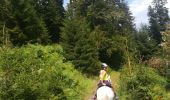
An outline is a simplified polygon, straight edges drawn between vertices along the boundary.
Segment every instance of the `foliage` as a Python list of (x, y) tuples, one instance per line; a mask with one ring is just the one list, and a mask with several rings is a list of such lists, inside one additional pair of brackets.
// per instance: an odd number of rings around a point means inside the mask
[(22, 32), (17, 24), (15, 16), (14, 16), (12, 11), (13, 11), (11, 2), (8, 0), (1, 0), (0, 3), (0, 45), (7, 45), (12, 43), (10, 42), (15, 43), (15, 41), (19, 39), (21, 42), (22, 40), (21, 36), (22, 38), (23, 36)]
[[(133, 23), (133, 17), (132, 17), (127, 4), (126, 4), (124, 0), (123, 1), (117, 0), (85, 0), (73, 1), (69, 4), (68, 9), (68, 13), (66, 17), (69, 19), (76, 19), (80, 20), (84, 19), (89, 24), (88, 28), (92, 31), (96, 31), (99, 33), (95, 33), (97, 37), (101, 36), (99, 42), (94, 41), (98, 43), (95, 44), (99, 44), (97, 47), (98, 58), (103, 62), (107, 62), (109, 65), (119, 67), (123, 63), (124, 56), (122, 56), (125, 49), (124, 50), (125, 45), (124, 40), (121, 40), (123, 36), (123, 38), (128, 38), (128, 44), (133, 43), (131, 44), (135, 44), (132, 38), (134, 37), (134, 33), (135, 31)], [(136, 47), (131, 45), (132, 48), (128, 48), (130, 49), (134, 49)], [(94, 40), (90, 41), (96, 40), (94, 38), (90, 38)], [(119, 47), (122, 46), (124, 47)], [(122, 48), (124, 49), (119, 49)]]
[(154, 54), (157, 50), (158, 48), (156, 44), (156, 42), (152, 37), (151, 35), (150, 37), (150, 31), (148, 26), (146, 25), (141, 25), (141, 27), (136, 35), (137, 47), (137, 48), (139, 52), (139, 57), (142, 58), (143, 61), (150, 59)]
[(15, 45), (21, 45), (29, 43), (38, 43), (45, 44), (53, 42), (58, 42), (59, 40), (60, 27), (62, 26), (62, 22), (64, 17), (64, 13), (63, 0), (28, 0), (1, 0), (0, 3), (0, 36), (3, 38), (0, 38), (0, 43), (4, 45), (5, 44), (7, 44), (6, 40), (7, 41)]
[(165, 72), (168, 82), (169, 82), (168, 89), (170, 89), (170, 59), (169, 61), (170, 57), (170, 24), (167, 24), (166, 29), (163, 33), (162, 31), (162, 37), (163, 41), (161, 45), (162, 49), (162, 53), (159, 54), (162, 55), (164, 59), (165, 65), (165, 69), (164, 74)]
[(29, 45), (21, 48), (8, 49), (0, 48), (0, 53), (1, 51), (0, 58), (0, 99), (3, 100), (14, 100), (18, 99), (27, 100), (47, 99), (54, 100), (67, 100), (78, 99), (80, 100), (84, 92), (88, 87), (87, 86), (90, 82), (90, 80), (86, 78), (80, 73), (74, 69), (73, 65), (69, 62), (65, 62), (65, 58), (62, 56), (63, 50), (60, 45), (48, 46), (33, 45)]
[(37, 12), (39, 16), (41, 16), (44, 21), (49, 33), (50, 37), (50, 38), (52, 41), (53, 42), (59, 42), (60, 36), (60, 28), (62, 25), (62, 24), (64, 17), (64, 13), (63, 0), (34, 0), (36, 1), (35, 4), (36, 2), (36, 7), (35, 7)]
[(113, 66), (112, 68), (118, 69), (121, 64), (122, 66), (122, 62), (123, 63), (125, 59), (124, 60), (125, 55), (124, 50), (125, 52), (125, 39), (127, 38), (119, 35), (116, 35), (114, 36), (110, 39), (107, 39), (103, 40), (103, 41), (100, 47), (99, 52), (100, 60), (107, 63), (108, 64)]
[(130, 66), (132, 67), (131, 72), (129, 68), (129, 67), (126, 66), (122, 69), (120, 79), (120, 96), (121, 100), (128, 100), (126, 99), (133, 100), (156, 100), (161, 99), (165, 100), (167, 99), (166, 94), (165, 88), (166, 84), (166, 80), (158, 74), (157, 73), (154, 69), (147, 67), (143, 65), (136, 65), (138, 64)]
[(15, 0), (11, 1), (13, 13), (16, 19), (18, 25), (22, 31), (24, 35), (22, 38), (24, 40), (20, 42), (20, 40), (16, 41), (15, 40), (16, 44), (17, 44), (34, 43), (44, 43), (44, 44), (49, 42), (50, 41), (49, 38), (48, 32), (44, 22), (41, 17), (39, 18), (35, 9), (33, 0)]
[(76, 68), (80, 69), (80, 70), (89, 74), (97, 74), (98, 71), (95, 70), (98, 68), (98, 57), (97, 46), (99, 43), (99, 41), (94, 41), (97, 39), (95, 35), (95, 32), (91, 32), (88, 25), (84, 19), (79, 20), (77, 19), (66, 19), (64, 25), (63, 29), (62, 27), (62, 32), (61, 37), (62, 41), (61, 43), (64, 49), (65, 53), (65, 55), (66, 59), (72, 61)]
[(164, 58), (168, 60), (169, 58), (170, 60), (170, 55), (169, 57), (170, 53), (170, 47), (169, 49), (170, 45), (170, 24), (167, 24), (166, 29), (166, 30), (162, 32), (162, 37), (163, 41), (161, 45), (162, 46)]
[(166, 3), (167, 5), (167, 0), (153, 0), (151, 7), (150, 5), (148, 9), (149, 13), (148, 11), (149, 21), (151, 34), (158, 44), (161, 43), (162, 39), (161, 33), (160, 32), (165, 30), (166, 22), (167, 24), (170, 20), (168, 13), (168, 8), (165, 7)]

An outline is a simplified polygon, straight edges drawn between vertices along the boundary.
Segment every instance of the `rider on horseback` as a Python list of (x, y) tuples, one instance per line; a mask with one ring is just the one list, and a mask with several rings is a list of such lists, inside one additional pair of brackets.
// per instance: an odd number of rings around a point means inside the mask
[(111, 77), (107, 74), (108, 66), (106, 63), (102, 63), (101, 67), (103, 68), (100, 70), (100, 75), (99, 76), (100, 80), (98, 84), (98, 88), (105, 85), (111, 88), (112, 88), (110, 78)]
[[(98, 88), (97, 89), (103, 86), (107, 86), (113, 89), (113, 86), (112, 88), (110, 77), (107, 72), (108, 68), (108, 65), (106, 63), (102, 63), (101, 67), (103, 68), (100, 70), (100, 74), (99, 77), (100, 79), (98, 84)], [(95, 100), (96, 100), (97, 96), (97, 94), (95, 94), (94, 99)]]

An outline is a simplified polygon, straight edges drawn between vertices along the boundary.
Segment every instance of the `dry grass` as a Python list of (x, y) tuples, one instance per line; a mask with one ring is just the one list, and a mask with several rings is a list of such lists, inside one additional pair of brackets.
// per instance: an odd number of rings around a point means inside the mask
[(115, 91), (118, 91), (119, 86), (119, 82), (120, 78), (119, 80), (120, 72), (114, 71), (112, 71), (110, 75), (111, 75), (111, 79), (113, 87), (114, 87)]
[(170, 93), (169, 91), (167, 95), (168, 97), (170, 100)]

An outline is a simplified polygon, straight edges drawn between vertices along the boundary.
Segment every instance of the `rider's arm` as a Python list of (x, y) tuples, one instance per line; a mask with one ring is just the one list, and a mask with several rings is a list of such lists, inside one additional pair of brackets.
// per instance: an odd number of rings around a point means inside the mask
[(100, 72), (100, 76), (99, 76), (102, 83), (103, 85), (104, 83), (103, 82), (104, 76), (106, 73), (106, 71), (102, 70)]

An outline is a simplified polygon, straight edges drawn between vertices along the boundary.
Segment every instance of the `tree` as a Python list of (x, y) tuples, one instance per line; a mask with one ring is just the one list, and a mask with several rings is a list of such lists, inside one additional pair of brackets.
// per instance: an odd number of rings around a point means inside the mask
[(100, 43), (98, 42), (100, 41), (94, 41), (98, 39), (96, 38), (95, 37), (95, 32), (91, 32), (91, 31), (88, 24), (84, 19), (80, 19), (76, 18), (77, 19), (66, 19), (64, 23), (64, 27), (62, 28), (61, 39), (62, 40), (61, 43), (63, 47), (65, 52), (65, 56), (67, 60), (72, 61), (76, 68), (86, 73), (91, 74), (97, 74), (98, 71), (95, 70), (98, 69), (98, 50), (97, 48)]
[(20, 39), (18, 39), (14, 42), (17, 44), (34, 43), (43, 43), (45, 44), (49, 42), (50, 41), (49, 38), (48, 32), (46, 28), (45, 24), (41, 17), (38, 16), (35, 9), (34, 4), (35, 3), (31, 0), (27, 1), (28, 0), (13, 0), (12, 2), (11, 0), (13, 14), (14, 14), (18, 27), (19, 27), (23, 34), (21, 38), (22, 38), (22, 42)]
[(169, 18), (168, 12), (168, 8), (165, 7), (165, 5), (167, 2), (167, 0), (153, 0), (152, 5), (150, 5), (148, 9), (149, 11), (148, 10), (149, 22), (150, 26), (151, 34), (158, 44), (162, 42), (162, 37), (160, 32), (165, 30), (166, 23), (168, 23), (170, 19)]
[(15, 17), (13, 13), (11, 1), (7, 0), (1, 0), (0, 3), (0, 44), (4, 45), (8, 45), (12, 43), (15, 44), (17, 40), (23, 41), (22, 40), (22, 38), (20, 38), (24, 35), (23, 34), (18, 25)]
[[(133, 18), (125, 1), (119, 0), (81, 0), (77, 1), (72, 0), (68, 7), (68, 11), (69, 13), (68, 18), (84, 18), (89, 24), (89, 29), (92, 30), (92, 31), (97, 29), (98, 31), (99, 32), (95, 34), (101, 33), (105, 34), (101, 36), (103, 36), (102, 42), (101, 40), (98, 48), (99, 55), (99, 59), (104, 62), (109, 62), (109, 66), (110, 65), (114, 64), (110, 62), (113, 62), (107, 59), (115, 59), (120, 58), (118, 62), (123, 63), (120, 61), (123, 61), (121, 57), (123, 51), (117, 49), (117, 48), (114, 43), (114, 42), (118, 43), (121, 41), (120, 45), (121, 44), (125, 44), (120, 40), (118, 40), (114, 37), (122, 38), (120, 37), (128, 37), (131, 42), (134, 41), (129, 38), (129, 37), (133, 36), (135, 31), (133, 23)], [(116, 65), (112, 65), (115, 66), (121, 66), (117, 63)], [(100, 36), (100, 35), (101, 34), (97, 35)], [(116, 49), (117, 51), (114, 50)]]
[(150, 37), (150, 33), (149, 26), (145, 25), (141, 25), (141, 27), (136, 35), (138, 51), (139, 51), (140, 59), (141, 57), (143, 61), (146, 60), (150, 59), (155, 52), (155, 50), (156, 52), (158, 48), (157, 47), (156, 42), (152, 37), (151, 35)]
[[(126, 1), (116, 0), (117, 1), (110, 0), (106, 0), (106, 4), (108, 9), (106, 13), (104, 14), (103, 19), (106, 19), (104, 24), (100, 24), (102, 28), (101, 30), (107, 31), (106, 32), (106, 39), (104, 45), (102, 45), (100, 52), (100, 59), (105, 62), (109, 61), (109, 62), (108, 63), (113, 66), (115, 67), (119, 67), (123, 64), (125, 60), (124, 59), (126, 55), (124, 52), (125, 52), (126, 40), (128, 41), (129, 51), (133, 51), (134, 53), (134, 50), (131, 50), (135, 48), (134, 37), (134, 33), (135, 31), (133, 21), (133, 16), (132, 18), (128, 5), (124, 2)], [(105, 10), (100, 10), (103, 11)]]
[(65, 15), (64, 14), (63, 0), (35, 0), (36, 2), (36, 10), (39, 16), (41, 16), (44, 21), (49, 33), (50, 37), (50, 38), (52, 41), (53, 42), (59, 42), (60, 36), (60, 28), (62, 25), (63, 20)]

